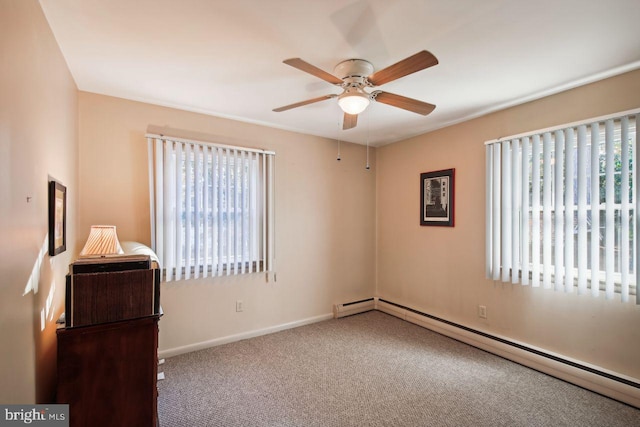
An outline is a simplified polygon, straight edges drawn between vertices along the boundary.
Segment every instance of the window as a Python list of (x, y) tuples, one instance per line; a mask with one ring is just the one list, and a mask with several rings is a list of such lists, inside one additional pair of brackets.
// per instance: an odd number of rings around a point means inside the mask
[(555, 289), (597, 296), (603, 289), (607, 299), (620, 293), (622, 301), (628, 301), (630, 295), (636, 294), (636, 274), (638, 254), (636, 215), (638, 204), (636, 169), (638, 155), (637, 110), (617, 115), (528, 134), (486, 142), (487, 199), (486, 212), (486, 277), (496, 280)]
[(274, 264), (273, 224), (274, 220), (274, 192), (273, 187), (274, 153), (258, 150), (209, 144), (200, 142), (148, 135), (152, 230), (152, 246), (159, 256), (167, 281), (211, 276), (273, 271)]

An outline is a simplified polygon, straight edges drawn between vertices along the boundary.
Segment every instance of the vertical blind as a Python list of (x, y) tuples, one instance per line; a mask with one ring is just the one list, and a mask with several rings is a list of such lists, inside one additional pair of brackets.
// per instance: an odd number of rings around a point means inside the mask
[(147, 135), (149, 158), (150, 207), (152, 222), (152, 246), (159, 258), (164, 271), (166, 281), (225, 275), (275, 271), (274, 220), (274, 177), (275, 153), (266, 151), (206, 143), (157, 135)]
[(603, 291), (609, 300), (619, 293), (623, 302), (636, 293), (636, 302), (640, 304), (640, 296), (636, 291), (636, 282), (640, 239), (635, 238), (640, 230), (637, 212), (639, 205), (636, 174), (639, 155), (637, 148), (640, 141), (637, 125), (638, 110), (486, 142), (486, 274), (489, 279), (553, 289), (597, 296)]

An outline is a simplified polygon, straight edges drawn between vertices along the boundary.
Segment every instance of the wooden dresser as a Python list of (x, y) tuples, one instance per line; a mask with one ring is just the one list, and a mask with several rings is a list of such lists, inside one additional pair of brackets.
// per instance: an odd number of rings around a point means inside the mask
[(129, 267), (101, 266), (97, 273), (86, 267), (73, 269), (67, 280), (66, 324), (57, 330), (58, 385), (57, 392), (57, 402), (70, 404), (70, 426), (157, 426), (157, 374), (158, 324), (161, 314), (159, 307), (159, 270), (137, 266), (132, 270), (125, 270)]

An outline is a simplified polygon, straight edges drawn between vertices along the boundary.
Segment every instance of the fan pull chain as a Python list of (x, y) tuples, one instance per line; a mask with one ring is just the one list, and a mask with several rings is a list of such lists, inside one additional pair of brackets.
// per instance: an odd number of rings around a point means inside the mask
[(367, 136), (366, 145), (366, 170), (370, 170), (369, 157), (369, 149), (370, 129), (370, 118), (371, 110), (367, 111), (365, 115), (366, 115)]
[(370, 170), (369, 157), (369, 144), (367, 140), (366, 153), (366, 170)]
[(337, 123), (338, 127), (338, 139), (337, 137), (338, 144), (338, 148), (337, 161), (341, 161), (341, 144), (340, 131), (341, 133), (340, 126), (340, 118), (339, 118)]

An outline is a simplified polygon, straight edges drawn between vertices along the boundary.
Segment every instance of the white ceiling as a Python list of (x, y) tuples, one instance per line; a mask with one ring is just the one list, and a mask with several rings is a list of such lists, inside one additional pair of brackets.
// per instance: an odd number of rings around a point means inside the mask
[[(39, 0), (79, 90), (136, 100), (364, 144), (382, 145), (640, 67), (640, 0), (345, 0)], [(282, 63), (284, 59), (298, 57), (330, 73), (338, 62), (351, 58), (366, 58), (379, 70), (426, 48), (440, 60), (438, 65), (381, 86), (383, 90), (435, 104), (437, 109), (426, 117), (376, 102), (361, 116), (356, 129), (341, 131), (342, 114), (335, 98), (276, 114), (271, 109), (311, 98), (340, 92), (340, 88)]]

